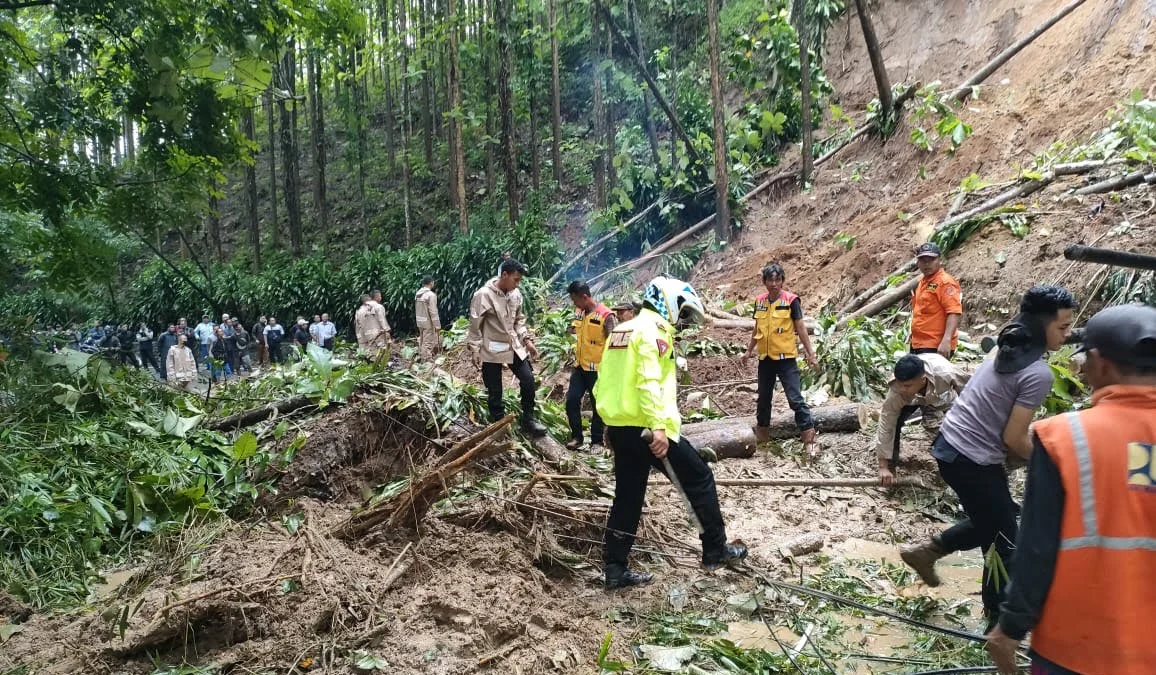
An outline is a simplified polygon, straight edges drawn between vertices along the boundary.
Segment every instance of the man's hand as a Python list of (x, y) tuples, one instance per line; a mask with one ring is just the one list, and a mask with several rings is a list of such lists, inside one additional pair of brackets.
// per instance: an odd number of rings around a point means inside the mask
[(896, 478), (895, 474), (890, 467), (885, 464), (887, 463), (881, 463), (879, 469), (880, 477), (880, 481), (883, 486), (890, 487), (894, 485)]
[(952, 351), (950, 341), (946, 336), (945, 338), (939, 345), (937, 349), (938, 354), (946, 359), (950, 357)]
[(819, 367), (819, 363), (817, 358), (815, 354), (811, 353), (805, 355), (805, 361), (809, 368), (817, 371)]
[(474, 366), (480, 370), (482, 365), (480, 351), (476, 349), (471, 349), (471, 361)]
[(529, 340), (525, 340), (524, 345), (528, 353), (531, 357), (535, 359), (539, 358), (540, 354), (533, 342)]
[(751, 357), (751, 350), (748, 348), (740, 357), (740, 364), (746, 365), (749, 361)]
[(651, 451), (657, 459), (663, 459), (667, 454), (669, 446), (669, 442), (665, 430), (653, 430), (653, 437), (649, 445)]
[(1005, 634), (998, 625), (987, 635), (986, 649), (1002, 675), (1015, 675), (1020, 672), (1016, 664), (1016, 651), (1020, 643)]

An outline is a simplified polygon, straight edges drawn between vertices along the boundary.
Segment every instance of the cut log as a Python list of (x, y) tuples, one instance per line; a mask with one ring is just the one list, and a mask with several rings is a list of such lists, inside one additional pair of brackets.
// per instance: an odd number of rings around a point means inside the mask
[(1020, 51), (1085, 2), (1085, 0), (1073, 0), (1054, 15), (1038, 26), (1030, 33), (1003, 51), (981, 68), (950, 94), (950, 99), (959, 101), (967, 97), (976, 86), (980, 84)]
[(212, 424), (208, 428), (217, 431), (228, 431), (247, 427), (275, 416), (290, 413), (308, 407), (317, 405), (314, 400), (306, 396), (298, 396), (226, 417)]
[[(754, 431), (755, 417), (734, 417), (684, 425), (681, 431), (696, 447), (712, 449), (719, 458), (744, 458), (753, 456), (756, 449)], [(811, 408), (811, 412), (820, 431), (850, 433), (859, 431), (868, 421), (867, 409), (858, 403)], [(772, 439), (796, 438), (800, 433), (791, 413), (773, 417), (770, 427)]]
[(916, 269), (916, 258), (913, 257), (890, 274), (882, 278), (872, 285), (854, 297), (839, 310), (838, 314), (840, 317), (856, 310), (869, 301), (881, 292), (885, 291), (888, 287), (888, 280), (900, 275), (904, 275), (908, 274)]
[(755, 323), (753, 319), (748, 319), (736, 318), (731, 320), (721, 319), (715, 319), (708, 317), (706, 323), (709, 326), (721, 329), (734, 329), (753, 330)]
[(1156, 183), (1156, 173), (1148, 174), (1142, 170), (1095, 183), (1076, 190), (1072, 194), (1079, 196), (1111, 192), (1138, 185), (1146, 182), (1150, 184)]
[(706, 314), (719, 319), (730, 320), (741, 319), (745, 318), (734, 313), (725, 311), (714, 307), (708, 306), (706, 309)]
[(946, 219), (934, 228), (936, 233), (940, 232), (950, 227), (1000, 207), (1009, 202), (1028, 196), (1045, 187), (1053, 181), (1055, 177), (1054, 172), (1047, 172), (1039, 179), (1025, 182), (964, 212)]
[(1133, 269), (1156, 270), (1156, 256), (1078, 245), (1071, 245), (1064, 250), (1064, 255), (1067, 260), (1100, 264)]
[(1107, 160), (1091, 160), (1076, 162), (1056, 164), (1052, 166), (1052, 172), (1057, 176), (1076, 175), (1090, 172), (1097, 169), (1126, 164), (1128, 160), (1121, 158), (1115, 158)]
[(860, 309), (839, 319), (836, 325), (836, 329), (844, 326), (853, 319), (873, 316), (886, 309), (910, 297), (922, 277), (920, 275), (916, 275), (899, 286), (881, 295)]
[(825, 534), (814, 532), (799, 536), (780, 544), (779, 549), (780, 554), (785, 558), (791, 558), (816, 552), (822, 549), (825, 542)]

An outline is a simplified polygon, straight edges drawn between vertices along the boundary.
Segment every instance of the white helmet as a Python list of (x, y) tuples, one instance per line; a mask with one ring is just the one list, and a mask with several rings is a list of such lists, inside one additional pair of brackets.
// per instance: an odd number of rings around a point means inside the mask
[(689, 283), (669, 277), (659, 276), (650, 282), (643, 294), (643, 301), (650, 306), (671, 324), (677, 324), (680, 319), (688, 323), (702, 321), (705, 316), (704, 304)]

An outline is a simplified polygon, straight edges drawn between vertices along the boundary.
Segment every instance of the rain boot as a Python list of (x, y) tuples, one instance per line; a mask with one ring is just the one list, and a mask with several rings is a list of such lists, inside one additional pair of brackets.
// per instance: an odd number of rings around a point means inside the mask
[(631, 570), (624, 565), (619, 564), (607, 563), (604, 570), (604, 587), (609, 590), (642, 585), (649, 583), (654, 579), (654, 574), (643, 572), (638, 572)]
[(702, 560), (703, 567), (709, 570), (713, 570), (727, 565), (733, 562), (741, 561), (747, 557), (748, 551), (747, 547), (740, 542), (726, 544), (719, 550), (708, 553), (704, 552)]
[(939, 586), (941, 582), (935, 570), (935, 562), (949, 553), (933, 538), (920, 545), (903, 546), (900, 550), (901, 559), (916, 572), (927, 585), (932, 587)]

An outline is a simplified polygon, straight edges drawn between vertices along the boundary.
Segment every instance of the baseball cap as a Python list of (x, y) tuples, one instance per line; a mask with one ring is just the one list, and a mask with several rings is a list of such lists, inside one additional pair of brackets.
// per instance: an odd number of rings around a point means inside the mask
[(611, 309), (615, 311), (636, 311), (638, 307), (637, 303), (629, 300), (625, 300), (613, 306)]
[(1137, 304), (1112, 306), (1099, 312), (1088, 321), (1085, 327), (1083, 344), (1076, 353), (1095, 349), (1105, 358), (1115, 362), (1144, 367), (1156, 367), (1156, 308)]
[(939, 246), (932, 242), (927, 242), (920, 245), (916, 250), (916, 258), (927, 257), (939, 257), (941, 254), (941, 250)]

